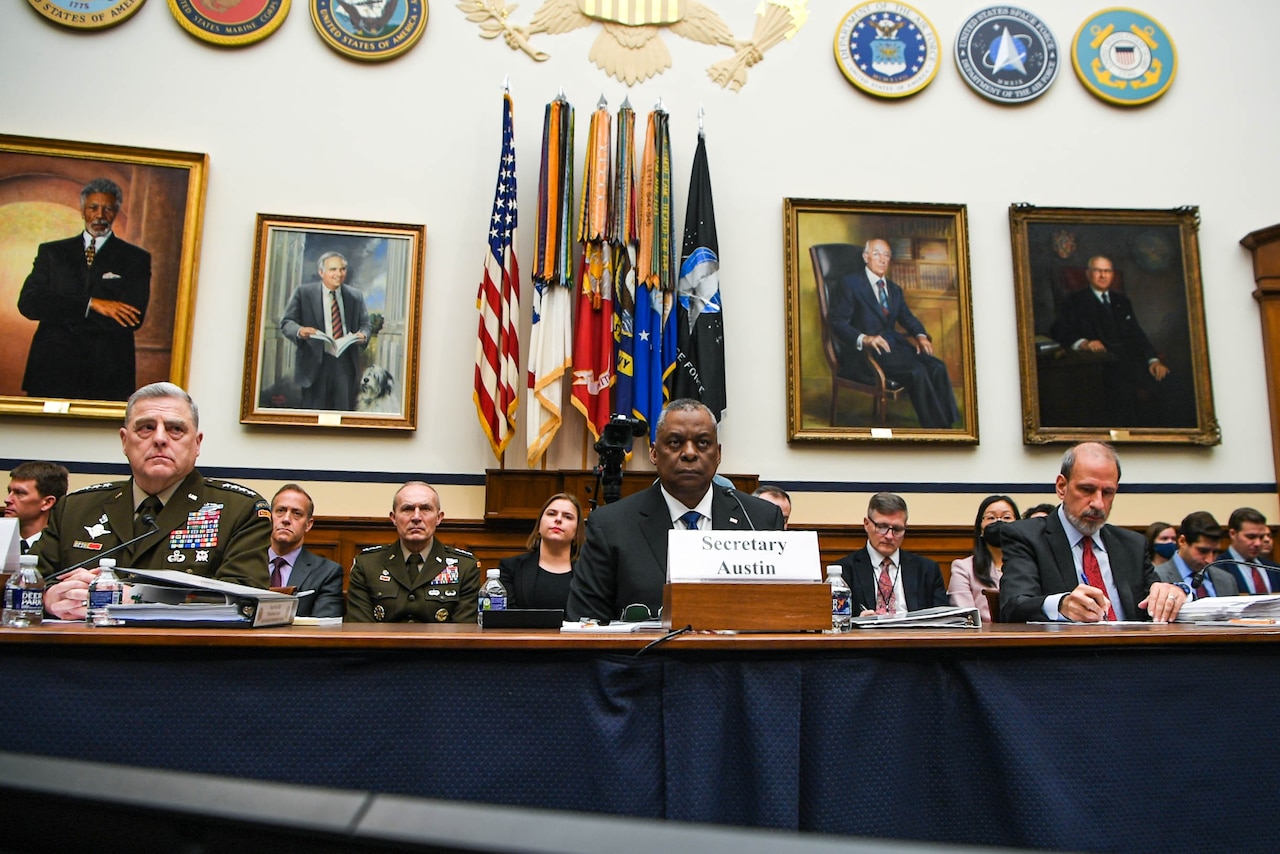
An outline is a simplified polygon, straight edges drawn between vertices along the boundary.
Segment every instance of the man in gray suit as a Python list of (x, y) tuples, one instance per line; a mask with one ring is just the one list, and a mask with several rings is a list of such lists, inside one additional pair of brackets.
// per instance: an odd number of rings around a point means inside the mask
[[(345, 256), (331, 251), (321, 255), (317, 266), (321, 280), (300, 285), (291, 297), (280, 323), (282, 333), (297, 344), (295, 379), (302, 391), (302, 407), (308, 409), (350, 411), (355, 409), (361, 371), (360, 352), (366, 345), (371, 333), (371, 324), (362, 293), (344, 284), (348, 268)], [(335, 356), (328, 353), (322, 335), (337, 341), (347, 335), (354, 335), (359, 340)]]
[[(1179, 526), (1177, 544), (1178, 549), (1171, 560), (1156, 568), (1157, 575), (1164, 581), (1174, 583), (1184, 582), (1191, 586), (1197, 599), (1214, 596), (1234, 596), (1239, 594), (1238, 586), (1230, 571), (1224, 567), (1210, 566), (1219, 554), (1223, 531), (1213, 516), (1205, 511), (1196, 511), (1185, 517)], [(1202, 575), (1199, 584), (1194, 580), (1197, 573)]]
[(344, 609), (343, 572), (339, 564), (303, 549), (304, 538), (313, 526), (314, 501), (299, 485), (291, 483), (280, 488), (273, 497), (271, 505), (272, 527), (271, 544), (268, 550), (268, 565), (271, 571), (271, 587), (293, 587), (299, 598), (297, 616), (328, 617), (342, 617)]
[(1136, 620), (1173, 621), (1190, 594), (1188, 585), (1161, 582), (1152, 566), (1143, 535), (1106, 524), (1119, 485), (1121, 465), (1113, 448), (1105, 443), (1084, 442), (1065, 452), (1055, 486), (1061, 505), (1049, 516), (1010, 523), (1002, 531), (1004, 561), (1000, 589), (1000, 615), (1004, 622)]
[(585, 617), (606, 620), (617, 620), (629, 605), (644, 605), (655, 617), (661, 608), (666, 577), (668, 532), (672, 530), (783, 530), (782, 511), (774, 504), (712, 484), (721, 456), (716, 420), (709, 409), (697, 400), (681, 399), (668, 403), (657, 420), (656, 441), (650, 447), (650, 458), (656, 467), (659, 482), (641, 492), (592, 511), (586, 521), (586, 538), (573, 574), (565, 616), (572, 621)]

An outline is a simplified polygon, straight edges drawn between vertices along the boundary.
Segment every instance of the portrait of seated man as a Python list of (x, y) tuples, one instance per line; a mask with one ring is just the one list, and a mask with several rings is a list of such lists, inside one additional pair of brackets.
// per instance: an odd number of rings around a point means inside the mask
[(888, 277), (892, 251), (887, 240), (875, 238), (866, 242), (862, 256), (866, 268), (842, 276), (829, 290), (829, 324), (831, 337), (840, 344), (840, 375), (862, 381), (865, 370), (864, 352), (873, 353), (886, 377), (905, 387), (921, 427), (929, 429), (950, 429), (960, 418), (951, 380), (945, 363), (935, 355), (932, 337), (908, 305), (902, 288)]

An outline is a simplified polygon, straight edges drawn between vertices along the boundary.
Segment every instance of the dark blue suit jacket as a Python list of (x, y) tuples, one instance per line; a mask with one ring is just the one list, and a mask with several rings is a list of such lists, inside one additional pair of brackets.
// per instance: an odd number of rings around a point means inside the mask
[[(912, 611), (949, 604), (938, 564), (933, 560), (900, 549), (901, 581), (908, 611)], [(867, 550), (862, 548), (839, 561), (844, 579), (850, 586), (854, 600), (855, 616), (862, 607), (872, 610), (876, 608), (878, 566), (873, 566)]]
[(289, 577), (289, 584), (299, 594), (311, 589), (315, 593), (299, 598), (298, 616), (327, 617), (342, 617), (344, 613), (345, 599), (343, 591), (343, 572), (341, 566), (335, 562), (311, 553), (304, 548), (298, 555)]
[[(1280, 593), (1280, 565), (1260, 556), (1258, 560), (1260, 567), (1266, 574), (1273, 593)], [(1250, 588), (1249, 584), (1245, 579), (1245, 568), (1236, 564), (1223, 564), (1223, 568), (1229, 571), (1236, 580), (1240, 593), (1245, 594)], [(1240, 560), (1241, 556), (1234, 552), (1234, 549), (1229, 549), (1221, 558), (1233, 560)]]
[[(840, 343), (841, 353), (857, 352), (857, 340), (860, 335), (878, 335), (886, 338), (892, 350), (901, 347), (915, 350), (918, 336), (927, 334), (924, 326), (908, 307), (901, 287), (886, 278), (889, 313), (885, 314), (875, 292), (864, 271), (843, 276), (829, 293), (829, 320), (832, 334)], [(905, 331), (905, 335), (898, 331), (899, 327)]]

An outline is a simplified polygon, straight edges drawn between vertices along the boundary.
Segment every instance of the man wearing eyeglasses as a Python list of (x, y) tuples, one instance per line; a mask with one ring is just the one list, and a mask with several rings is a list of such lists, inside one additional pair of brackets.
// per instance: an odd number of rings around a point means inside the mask
[(901, 615), (911, 611), (949, 604), (938, 564), (934, 561), (901, 549), (907, 528), (908, 509), (905, 501), (896, 494), (881, 492), (871, 496), (864, 524), (868, 539), (866, 547), (838, 561), (844, 578), (849, 585), (862, 616), (879, 615)]
[(571, 582), (565, 617), (573, 621), (585, 617), (601, 620), (642, 619), (659, 613), (666, 576), (668, 532), (672, 530), (782, 530), (785, 524), (778, 506), (728, 487), (712, 486), (722, 453), (716, 422), (710, 410), (697, 400), (681, 399), (668, 403), (657, 420), (655, 441), (650, 448), (650, 458), (658, 472), (658, 483), (620, 501), (593, 510), (587, 519), (585, 539)]

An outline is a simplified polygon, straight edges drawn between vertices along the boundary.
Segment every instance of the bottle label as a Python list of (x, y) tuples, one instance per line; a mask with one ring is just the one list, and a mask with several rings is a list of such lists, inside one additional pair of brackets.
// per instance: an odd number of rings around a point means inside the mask
[(10, 586), (5, 592), (4, 608), (10, 610), (43, 613), (43, 599), (44, 591), (39, 588), (18, 588)]
[(91, 611), (122, 603), (121, 602), (121, 595), (122, 591), (118, 589), (90, 589), (87, 601), (87, 607)]
[(506, 606), (506, 597), (503, 595), (486, 594), (479, 598), (479, 610), (485, 611), (494, 610), (505, 610)]
[(832, 595), (832, 610), (833, 616), (846, 617), (852, 617), (852, 609), (851, 592), (846, 590), (833, 590)]

